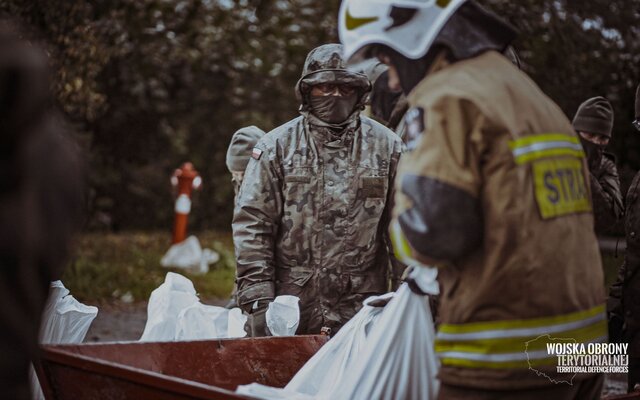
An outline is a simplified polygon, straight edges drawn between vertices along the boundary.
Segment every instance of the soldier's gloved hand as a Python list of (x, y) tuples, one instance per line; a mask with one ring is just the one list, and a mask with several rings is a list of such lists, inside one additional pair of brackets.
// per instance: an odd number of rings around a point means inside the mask
[(259, 301), (251, 310), (245, 325), (245, 330), (250, 337), (260, 337), (271, 336), (271, 332), (269, 330), (267, 326), (266, 319), (266, 312), (268, 308), (269, 301)]

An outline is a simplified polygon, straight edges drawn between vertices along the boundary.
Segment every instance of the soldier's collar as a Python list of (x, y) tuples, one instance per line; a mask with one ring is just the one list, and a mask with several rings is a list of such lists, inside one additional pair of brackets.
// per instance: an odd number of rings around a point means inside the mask
[[(324, 143), (336, 143), (338, 146), (350, 140), (353, 136), (353, 132), (357, 129), (359, 122), (359, 112), (349, 117), (347, 124), (337, 126), (325, 122), (316, 117), (312, 114), (303, 110), (301, 113), (305, 118), (305, 124), (311, 135), (317, 139)], [(343, 129), (336, 134), (336, 128), (340, 128)]]

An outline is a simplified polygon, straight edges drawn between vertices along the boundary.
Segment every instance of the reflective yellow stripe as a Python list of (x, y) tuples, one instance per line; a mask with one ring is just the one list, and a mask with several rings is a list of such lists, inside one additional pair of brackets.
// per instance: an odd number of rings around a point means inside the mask
[(413, 265), (417, 263), (412, 257), (412, 251), (408, 241), (404, 235), (400, 226), (397, 220), (394, 220), (391, 227), (391, 238), (394, 251), (396, 258), (402, 262), (408, 265)]
[(509, 143), (509, 146), (512, 151), (517, 164), (523, 164), (545, 158), (565, 156), (570, 156), (578, 158), (584, 158), (584, 153), (582, 147), (578, 138), (569, 135), (556, 133), (529, 136), (514, 140)]
[(557, 366), (557, 357), (550, 358), (529, 360), (501, 362), (484, 361), (453, 358), (441, 358), (441, 365), (445, 366), (449, 366), (469, 368), (504, 369), (514, 369), (518, 368), (523, 369), (528, 369), (529, 367), (552, 366)]
[(580, 158), (584, 158), (584, 153), (582, 150), (566, 149), (550, 149), (548, 150), (538, 151), (525, 154), (521, 156), (516, 157), (515, 160), (517, 164), (526, 164), (538, 160), (545, 158), (565, 156), (570, 156)]
[[(508, 353), (495, 353), (491, 354), (468, 352), (451, 350), (438, 352), (442, 366), (461, 366), (471, 368), (490, 368), (497, 369), (526, 368), (545, 365), (557, 365), (558, 359), (557, 355), (548, 353), (546, 349), (540, 350), (538, 345), (533, 346), (529, 343), (525, 342), (520, 351)], [(577, 343), (605, 343), (608, 339), (606, 334), (595, 339), (584, 342), (574, 341)], [(550, 340), (546, 337), (536, 339), (545, 345)]]
[(463, 333), (471, 333), (485, 331), (530, 328), (541, 328), (559, 324), (574, 322), (597, 316), (604, 313), (605, 309), (605, 305), (600, 305), (590, 309), (578, 312), (550, 317), (530, 319), (499, 321), (470, 323), (464, 324), (441, 324), (439, 332), (456, 334)]
[(603, 342), (607, 340), (607, 324), (604, 305), (600, 305), (587, 310), (551, 317), (531, 319), (461, 324), (456, 325), (446, 324), (441, 325), (435, 344), (435, 350), (441, 358), (442, 365), (476, 368), (527, 368), (535, 366), (550, 365), (557, 363), (557, 356), (547, 353), (547, 343), (565, 340), (577, 343)]
[(576, 144), (581, 144), (577, 137), (565, 134), (557, 133), (546, 134), (534, 135), (528, 136), (514, 140), (509, 142), (509, 147), (513, 150), (517, 148), (530, 146), (535, 143), (550, 142), (559, 142), (564, 141)]
[[(435, 344), (436, 352), (455, 351), (485, 354), (493, 354), (523, 352), (526, 348), (530, 351), (546, 350), (546, 342), (543, 340), (536, 341), (541, 335), (514, 338), (483, 339), (468, 341), (456, 341), (440, 340), (436, 339)], [(559, 333), (550, 334), (551, 337), (560, 339), (565, 338), (572, 339), (579, 343), (586, 343), (597, 339), (605, 335), (607, 326), (607, 322), (603, 319), (589, 326)], [(525, 343), (530, 342), (528, 346)]]

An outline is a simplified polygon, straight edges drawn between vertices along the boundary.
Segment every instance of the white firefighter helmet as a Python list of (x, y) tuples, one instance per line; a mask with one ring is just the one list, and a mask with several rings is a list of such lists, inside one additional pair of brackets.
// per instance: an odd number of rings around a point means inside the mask
[(366, 49), (371, 45), (375, 44), (386, 45), (409, 59), (418, 59), (425, 55), (443, 27), (449, 19), (466, 0), (343, 0), (339, 15), (339, 31), (340, 39), (344, 46), (344, 57), (351, 63), (360, 61), (365, 57)]

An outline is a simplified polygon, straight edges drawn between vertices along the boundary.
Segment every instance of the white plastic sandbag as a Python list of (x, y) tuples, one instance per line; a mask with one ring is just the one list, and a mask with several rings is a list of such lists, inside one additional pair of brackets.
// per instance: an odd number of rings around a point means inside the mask
[(252, 383), (247, 385), (241, 385), (236, 389), (236, 393), (242, 395), (264, 400), (316, 400), (318, 397), (298, 393), (289, 391), (285, 389), (272, 387), (256, 383)]
[(167, 252), (162, 258), (160, 262), (163, 267), (180, 268), (194, 274), (206, 274), (209, 270), (209, 265), (217, 262), (220, 258), (219, 254), (209, 249), (202, 249), (199, 240), (194, 236), (190, 236), (181, 242), (171, 246)]
[(247, 316), (243, 314), (241, 309), (237, 308), (234, 308), (228, 311), (228, 325), (227, 338), (239, 338), (246, 337), (247, 333), (244, 328), (248, 318)]
[[(436, 377), (439, 365), (434, 348), (435, 332), (427, 297), (413, 293), (405, 282), (386, 307), (369, 334), (365, 350), (355, 366), (346, 375), (327, 398), (340, 399), (378, 399), (382, 400), (403, 399), (436, 399), (439, 387), (439, 382)], [(436, 269), (422, 268), (414, 268), (410, 276), (424, 292), (437, 295)]]
[(224, 308), (206, 305), (198, 302), (182, 310), (178, 316), (175, 337), (176, 341), (201, 340), (215, 338), (226, 337), (228, 330), (228, 310)]
[[(58, 280), (51, 283), (49, 294), (42, 317), (39, 338), (40, 344), (64, 344), (79, 343), (83, 342), (92, 322), (96, 318), (98, 311), (97, 307), (84, 305), (76, 300), (64, 286), (62, 282)], [(44, 399), (38, 380), (32, 368), (30, 374), (32, 393), (32, 399)]]
[(165, 282), (153, 291), (150, 297), (148, 305), (148, 319), (140, 341), (176, 341), (203, 340), (221, 338), (238, 338), (246, 336), (244, 328), (247, 318), (238, 308), (230, 310), (221, 307), (205, 305), (200, 302), (192, 282), (187, 278), (179, 274), (168, 272), (165, 278)]
[(168, 272), (165, 278), (165, 282), (152, 292), (148, 303), (147, 312), (147, 321), (142, 335), (139, 341), (174, 341), (178, 322), (178, 317), (181, 311), (199, 302), (193, 283), (187, 278), (179, 274)]
[(273, 336), (294, 336), (300, 320), (299, 301), (299, 297), (288, 295), (283, 295), (281, 296), (277, 296), (269, 305), (265, 315), (267, 326)]
[(388, 293), (381, 296), (369, 297), (363, 304), (363, 308), (326, 344), (300, 369), (284, 389), (268, 387), (257, 383), (239, 386), (236, 391), (240, 394), (253, 396), (265, 400), (277, 400), (284, 399), (288, 400), (309, 399), (330, 399), (329, 395), (359, 360), (367, 344), (367, 336), (385, 308), (371, 306), (370, 304), (380, 300), (387, 301), (393, 297), (395, 293)]
[(377, 300), (387, 300), (393, 297), (394, 293), (389, 293), (382, 296), (369, 297), (364, 303), (363, 308), (325, 345), (304, 365), (286, 386), (288, 391), (319, 397), (327, 396), (337, 384), (341, 381), (360, 359), (368, 341), (367, 336), (383, 311), (383, 307), (374, 307), (369, 304)]

